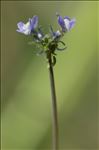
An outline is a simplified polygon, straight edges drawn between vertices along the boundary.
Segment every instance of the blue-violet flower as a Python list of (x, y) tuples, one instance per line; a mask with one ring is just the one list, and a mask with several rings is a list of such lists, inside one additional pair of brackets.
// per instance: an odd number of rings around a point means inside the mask
[(38, 16), (33, 16), (32, 20), (30, 17), (29, 20), (25, 25), (23, 22), (19, 22), (17, 25), (18, 27), (17, 32), (24, 33), (22, 34), (29, 35), (33, 32), (34, 32), (38, 25)]
[(57, 14), (58, 18), (58, 23), (61, 27), (63, 32), (70, 31), (74, 26), (76, 21), (75, 18), (71, 19), (70, 18), (66, 16), (63, 18), (61, 18), (63, 17), (59, 15), (59, 14)]
[[(18, 27), (17, 32), (19, 32), (26, 35), (32, 35), (32, 40), (31, 44), (33, 43), (37, 47), (36, 51), (38, 52), (36, 53), (42, 55), (43, 54), (47, 57), (47, 61), (50, 57), (50, 55), (53, 59), (53, 60), (52, 64), (55, 65), (56, 61), (56, 50), (61, 51), (66, 49), (67, 47), (66, 45), (61, 39), (67, 31), (70, 31), (74, 26), (76, 21), (73, 17), (73, 19), (70, 19), (70, 18), (66, 16), (63, 19), (58, 13), (56, 14), (58, 18), (58, 23), (61, 27), (62, 28), (55, 31), (53, 29), (51, 25), (50, 26), (50, 33), (46, 34), (42, 29), (42, 27), (38, 25), (38, 16), (36, 16), (36, 15), (32, 17), (32, 20), (30, 17), (27, 23), (25, 25), (23, 22), (19, 22), (17, 25)], [(37, 51), (37, 48), (39, 50), (41, 51)]]

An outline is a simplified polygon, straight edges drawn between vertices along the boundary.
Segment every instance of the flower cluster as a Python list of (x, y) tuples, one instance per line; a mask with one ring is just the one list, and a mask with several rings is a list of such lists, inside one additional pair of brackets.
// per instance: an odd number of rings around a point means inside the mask
[[(73, 19), (68, 18), (70, 17), (65, 16), (64, 18), (57, 13), (56, 15), (57, 17), (58, 23), (60, 27), (60, 29), (56, 31), (53, 30), (52, 26), (50, 26), (50, 33), (46, 34), (43, 32), (41, 27), (39, 26), (38, 21), (38, 16), (34, 15), (32, 19), (30, 17), (27, 23), (25, 25), (23, 22), (19, 22), (17, 25), (18, 27), (17, 32), (23, 33), (23, 34), (27, 35), (31, 35), (33, 36), (33, 40), (32, 43), (34, 43), (40, 47), (41, 51), (40, 50), (39, 54), (45, 53), (48, 59), (49, 55), (52, 55), (55, 60), (55, 50), (64, 50), (66, 47), (64, 42), (62, 40), (61, 42), (61, 37), (63, 37), (65, 33), (69, 31), (74, 27), (76, 21), (73, 17)], [(59, 46), (60, 42), (63, 46), (63, 48), (59, 48)]]

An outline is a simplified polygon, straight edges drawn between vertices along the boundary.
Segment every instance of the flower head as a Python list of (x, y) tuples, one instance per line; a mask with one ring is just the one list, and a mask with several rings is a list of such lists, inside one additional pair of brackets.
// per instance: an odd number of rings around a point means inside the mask
[(53, 30), (52, 26), (50, 24), (50, 30), (52, 35), (54, 39), (57, 38), (61, 37), (61, 35), (62, 35), (60, 31), (58, 29), (55, 33)]
[(18, 27), (17, 32), (24, 33), (22, 34), (29, 35), (33, 32), (34, 32), (38, 24), (38, 16), (33, 16), (32, 20), (30, 17), (29, 20), (25, 25), (23, 22), (19, 22), (17, 25)]
[(58, 18), (58, 23), (61, 27), (63, 29), (56, 29), (58, 30), (54, 31), (51, 25), (50, 26), (50, 33), (46, 34), (43, 30), (42, 26), (39, 26), (38, 23), (38, 16), (33, 16), (31, 19), (30, 17), (28, 21), (25, 25), (23, 22), (19, 22), (17, 25), (18, 27), (17, 32), (24, 33), (22, 34), (29, 35), (33, 35), (31, 36), (32, 38), (32, 42), (29, 43), (31, 44), (33, 44), (38, 48), (35, 50), (40, 49), (40, 51), (36, 53), (39, 54), (45, 54), (47, 58), (48, 59), (51, 55), (53, 58), (54, 63), (53, 63), (55, 66), (55, 62), (56, 50), (61, 51), (66, 49), (67, 47), (65, 43), (60, 39), (65, 35), (66, 31), (70, 31), (73, 27), (75, 24), (76, 20), (74, 19), (70, 19), (70, 18), (66, 16), (63, 18), (58, 14), (56, 14)]
[(63, 18), (62, 19), (62, 15), (61, 17), (58, 13), (57, 15), (58, 19), (58, 23), (61, 27), (63, 32), (70, 31), (74, 26), (76, 21), (75, 18), (71, 19), (70, 18), (66, 16)]
[(58, 29), (55, 33), (54, 31), (54, 36), (57, 38), (61, 36), (61, 33)]

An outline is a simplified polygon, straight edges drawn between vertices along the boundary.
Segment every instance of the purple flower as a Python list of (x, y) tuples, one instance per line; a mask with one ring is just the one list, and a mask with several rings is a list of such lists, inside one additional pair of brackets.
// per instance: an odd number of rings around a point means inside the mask
[(18, 28), (16, 31), (22, 33), (26, 35), (30, 35), (31, 33), (35, 31), (35, 30), (38, 25), (38, 16), (33, 16), (32, 20), (30, 17), (29, 20), (25, 25), (23, 22), (20, 22), (17, 24)]
[(52, 26), (50, 26), (50, 30), (53, 37), (54, 38), (58, 38), (62, 36), (60, 35), (62, 35), (60, 31), (58, 29), (55, 33), (53, 30)]
[(60, 37), (61, 35), (61, 33), (58, 29), (55, 33), (54, 31), (55, 37)]
[(62, 16), (58, 15), (60, 14), (57, 14), (58, 18), (58, 23), (61, 27), (63, 32), (68, 31), (70, 31), (74, 26), (76, 21), (75, 18), (71, 19), (70, 18), (66, 16), (63, 18), (62, 17)]

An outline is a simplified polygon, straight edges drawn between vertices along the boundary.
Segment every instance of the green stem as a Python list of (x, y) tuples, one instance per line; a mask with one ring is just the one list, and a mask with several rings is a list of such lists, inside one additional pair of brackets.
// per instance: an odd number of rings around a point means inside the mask
[(53, 150), (58, 150), (58, 121), (57, 106), (56, 96), (55, 87), (54, 75), (52, 61), (51, 54), (50, 57), (48, 59), (49, 66), (48, 69), (49, 67), (49, 72), (50, 82), (51, 90), (52, 104), (52, 125), (53, 131), (52, 131), (53, 145)]

